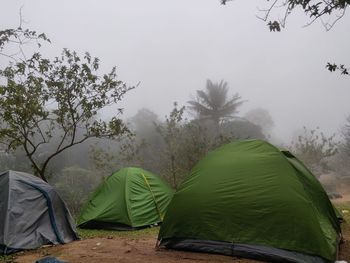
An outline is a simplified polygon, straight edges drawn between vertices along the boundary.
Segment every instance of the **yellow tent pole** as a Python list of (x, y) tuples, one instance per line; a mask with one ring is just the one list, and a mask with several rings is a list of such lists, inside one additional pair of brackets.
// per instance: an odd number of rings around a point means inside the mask
[(163, 217), (162, 216), (159, 208), (154, 195), (149, 184), (147, 179), (143, 173), (141, 173), (142, 176), (149, 189), (149, 190), (152, 195), (152, 197), (156, 207), (160, 220), (163, 221)]

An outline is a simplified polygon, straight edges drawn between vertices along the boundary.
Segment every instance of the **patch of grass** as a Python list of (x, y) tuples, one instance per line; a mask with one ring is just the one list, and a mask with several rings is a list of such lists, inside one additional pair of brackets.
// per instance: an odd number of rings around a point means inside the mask
[(350, 222), (350, 202), (346, 202), (342, 203), (335, 203), (334, 206), (340, 211), (343, 216), (343, 217), (347, 224), (348, 223)]
[(341, 225), (343, 237), (346, 239), (349, 239), (350, 235), (350, 202), (346, 202), (342, 203), (334, 203), (334, 205), (339, 211), (342, 215), (344, 220)]
[(153, 227), (151, 228), (147, 228), (139, 230), (129, 231), (120, 231), (106, 230), (84, 229), (79, 229), (78, 227), (78, 233), (80, 237), (80, 238), (84, 239), (100, 237), (106, 238), (104, 237), (111, 238), (120, 237), (124, 238), (133, 239), (147, 238), (152, 236), (156, 237), (157, 236), (159, 231), (159, 227)]
[(1, 256), (0, 254), (0, 262), (5, 263), (14, 263), (15, 261), (15, 256), (13, 255), (5, 255)]

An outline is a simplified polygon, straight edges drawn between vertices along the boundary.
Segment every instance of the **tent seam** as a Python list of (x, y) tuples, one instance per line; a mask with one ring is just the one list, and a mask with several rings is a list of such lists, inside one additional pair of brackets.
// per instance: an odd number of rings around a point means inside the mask
[(162, 218), (160, 210), (157, 203), (153, 192), (152, 191), (147, 179), (143, 173), (141, 171), (141, 176), (142, 176), (146, 184), (147, 185), (150, 192), (152, 196), (156, 209), (158, 213), (158, 215), (161, 221), (164, 219)]
[(127, 213), (130, 223), (131, 227), (133, 227), (133, 222), (131, 212), (129, 206), (129, 201), (128, 186), (129, 170), (126, 171), (125, 184), (125, 194), (124, 192), (126, 207)]

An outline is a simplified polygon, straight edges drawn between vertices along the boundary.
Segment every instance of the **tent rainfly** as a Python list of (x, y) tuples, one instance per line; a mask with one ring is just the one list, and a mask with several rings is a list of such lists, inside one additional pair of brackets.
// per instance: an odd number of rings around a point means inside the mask
[(242, 257), (264, 260), (268, 262), (327, 263), (334, 262), (337, 257), (338, 244), (340, 237), (340, 222), (335, 210), (324, 189), (312, 173), (297, 158), (287, 151), (281, 151), (269, 143), (259, 140), (235, 141), (211, 152), (204, 158), (198, 162), (184, 182), (180, 185), (169, 206), (159, 233), (158, 240), (161, 246), (169, 248), (217, 253)]
[(122, 230), (127, 230), (143, 228), (148, 226), (155, 225), (162, 222), (166, 209), (173, 195), (173, 190), (157, 176), (147, 171), (140, 168), (124, 168), (112, 174), (95, 190), (87, 203), (84, 207), (78, 220), (78, 226), (82, 228), (96, 228)]
[(39, 178), (26, 173), (13, 171), (7, 171), (0, 174), (0, 254), (8, 254), (27, 249), (34, 249), (47, 244), (61, 244), (68, 243), (77, 239), (78, 237), (73, 220), (63, 201), (51, 186)]

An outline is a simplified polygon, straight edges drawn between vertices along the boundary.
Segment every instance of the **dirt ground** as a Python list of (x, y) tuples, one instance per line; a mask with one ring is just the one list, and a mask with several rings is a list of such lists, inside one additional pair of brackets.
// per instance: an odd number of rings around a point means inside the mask
[[(156, 251), (155, 244), (156, 236), (138, 239), (131, 239), (118, 237), (116, 238), (94, 238), (77, 241), (66, 245), (42, 248), (34, 251), (30, 251), (22, 253), (16, 258), (15, 262), (22, 263), (31, 263), (40, 258), (47, 256), (53, 256), (71, 263), (84, 263), (88, 262), (95, 263), (110, 263), (114, 262), (123, 263), (141, 262), (160, 263), (170, 263), (211, 262), (218, 262), (222, 263), (226, 262), (237, 263), (257, 263), (258, 261), (243, 259), (211, 254), (186, 252), (162, 249)], [(350, 236), (345, 236), (345, 242), (341, 245), (340, 255), (340, 259), (350, 262)]]
[[(134, 238), (126, 237), (115, 237), (111, 236), (107, 237), (91, 238), (85, 239), (68, 244), (59, 246), (44, 247), (37, 250), (24, 252), (18, 254), (15, 260), (18, 263), (31, 263), (40, 258), (47, 256), (53, 256), (65, 261), (72, 263), (110, 263), (114, 262), (123, 263), (135, 263), (139, 262), (146, 263), (170, 263), (211, 262), (217, 262), (221, 263), (225, 262), (236, 263), (257, 263), (257, 261), (230, 257), (226, 256), (211, 254), (187, 252), (162, 249), (158, 250), (155, 249), (156, 233), (142, 237)], [(343, 224), (343, 235), (344, 241), (340, 248), (339, 260), (345, 260), (350, 263), (350, 224), (347, 222)], [(344, 200), (337, 200), (337, 204), (348, 200), (348, 195)]]
[(344, 194), (343, 193), (342, 198), (338, 199), (334, 199), (333, 202), (335, 203), (339, 203), (350, 202), (350, 194)]
[(144, 239), (133, 240), (122, 238), (115, 238), (111, 239), (105, 238), (96, 238), (83, 240), (75, 242), (62, 246), (46, 248), (31, 252), (27, 252), (16, 259), (16, 262), (21, 263), (33, 263), (37, 259), (48, 255), (53, 256), (71, 263), (84, 263), (88, 262), (95, 263), (130, 263), (134, 262), (155, 263), (171, 263), (210, 262), (218, 262), (222, 263), (226, 262), (249, 263), (258, 262), (252, 260), (234, 259), (231, 257), (211, 254), (187, 252), (168, 250), (163, 249), (159, 250), (155, 250), (155, 243), (156, 237), (152, 238), (151, 237)]

